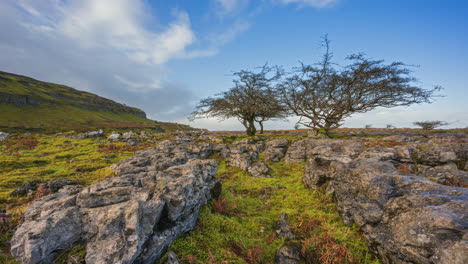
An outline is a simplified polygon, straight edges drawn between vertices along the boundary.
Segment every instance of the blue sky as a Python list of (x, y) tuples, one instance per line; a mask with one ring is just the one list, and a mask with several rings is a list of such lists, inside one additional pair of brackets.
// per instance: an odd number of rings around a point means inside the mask
[[(0, 4), (0, 70), (28, 75), (42, 80), (61, 83), (92, 92), (143, 109), (152, 119), (188, 123), (186, 117), (193, 109), (199, 99), (229, 89), (232, 85), (232, 71), (251, 69), (266, 62), (281, 65), (288, 69), (297, 65), (299, 61), (315, 63), (323, 52), (319, 47), (320, 37), (327, 33), (331, 40), (335, 61), (342, 64), (346, 55), (362, 51), (372, 58), (384, 59), (388, 62), (396, 60), (419, 66), (413, 72), (425, 89), (442, 84), (446, 96), (431, 104), (389, 109), (377, 109), (369, 113), (354, 115), (344, 123), (348, 127), (362, 127), (368, 123), (380, 128), (389, 123), (399, 127), (411, 127), (412, 122), (422, 120), (445, 120), (452, 123), (452, 127), (468, 127), (467, 87), (468, 81), (468, 2), (460, 0), (378, 0), (196, 0), (2, 0)], [(194, 126), (212, 129), (243, 129), (236, 120), (219, 121), (208, 119), (189, 123)], [(294, 117), (288, 122), (269, 122), (266, 129), (291, 129), (294, 125)]]

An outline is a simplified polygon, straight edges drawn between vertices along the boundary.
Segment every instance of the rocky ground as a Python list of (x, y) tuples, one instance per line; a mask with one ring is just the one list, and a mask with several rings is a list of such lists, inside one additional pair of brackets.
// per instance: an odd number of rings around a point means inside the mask
[[(13, 197), (28, 195), (33, 198), (39, 190), (48, 195), (34, 201), (24, 212), (24, 221), (7, 240), (13, 255), (24, 263), (37, 263), (57, 258), (69, 263), (74, 259), (84, 260), (88, 263), (152, 263), (159, 259), (172, 243), (170, 251), (161, 261), (169, 263), (430, 263), (464, 263), (468, 259), (467, 218), (468, 204), (467, 133), (401, 133), (390, 135), (386, 131), (367, 136), (354, 132), (332, 139), (316, 139), (299, 132), (243, 138), (228, 134), (215, 134), (197, 131), (170, 135), (163, 141), (145, 133), (112, 133), (105, 139), (102, 130), (78, 135), (66, 135), (72, 140), (108, 140), (109, 145), (142, 149), (126, 160), (123, 155), (112, 168), (116, 176), (90, 185), (79, 181), (29, 181), (11, 193)], [(3, 212), (5, 224), (14, 217)]]

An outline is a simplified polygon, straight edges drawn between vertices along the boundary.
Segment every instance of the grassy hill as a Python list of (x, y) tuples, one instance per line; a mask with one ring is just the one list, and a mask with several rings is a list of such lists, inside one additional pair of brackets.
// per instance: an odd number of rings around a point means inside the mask
[(62, 85), (39, 81), (28, 77), (0, 71), (0, 128), (32, 128), (48, 130), (61, 129), (77, 129), (75, 130), (103, 127), (125, 128), (130, 127), (152, 127), (157, 126), (167, 130), (180, 129), (184, 125), (157, 122), (146, 118), (145, 112), (139, 109), (127, 106), (91, 93), (81, 91)]

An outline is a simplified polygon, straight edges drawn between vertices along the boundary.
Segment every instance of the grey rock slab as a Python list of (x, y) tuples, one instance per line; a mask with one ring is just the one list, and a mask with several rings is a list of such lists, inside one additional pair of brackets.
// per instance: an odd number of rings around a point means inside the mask
[(260, 161), (253, 164), (248, 168), (248, 172), (253, 176), (251, 177), (260, 178), (266, 178), (271, 177), (268, 173), (270, 169), (266, 163), (262, 161)]
[[(85, 245), (87, 254), (85, 258), (87, 263), (152, 263), (158, 260), (173, 241), (180, 235), (193, 229), (197, 221), (199, 209), (211, 198), (211, 192), (215, 187), (219, 188), (219, 180), (214, 177), (217, 170), (217, 161), (204, 159), (211, 150), (211, 145), (192, 141), (179, 141), (177, 142), (162, 142), (155, 147), (137, 152), (133, 157), (112, 166), (118, 176), (86, 187), (74, 186), (66, 186), (58, 192), (35, 201), (25, 212), (25, 221), (17, 229), (11, 241), (13, 255), (22, 263), (51, 263), (57, 254), (79, 242)], [(157, 170), (153, 169), (161, 163), (166, 164)]]

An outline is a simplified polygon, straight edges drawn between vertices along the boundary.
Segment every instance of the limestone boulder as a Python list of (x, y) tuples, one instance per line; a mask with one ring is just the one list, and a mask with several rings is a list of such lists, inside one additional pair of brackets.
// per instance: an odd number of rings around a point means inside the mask
[(212, 147), (208, 144), (193, 142), (162, 142), (155, 147), (137, 152), (135, 156), (113, 166), (118, 177), (110, 178), (96, 184), (85, 187), (66, 186), (56, 193), (37, 200), (26, 210), (24, 223), (19, 226), (11, 240), (11, 251), (20, 263), (51, 263), (57, 254), (79, 242), (86, 246), (86, 263), (153, 263), (158, 260), (173, 241), (180, 235), (191, 230), (195, 225), (200, 207), (205, 204), (211, 197), (212, 190), (219, 187), (219, 180), (214, 177), (217, 169), (217, 161), (205, 159), (207, 154)]
[(288, 140), (286, 139), (273, 139), (275, 140), (271, 140), (266, 143), (266, 147), (264, 153), (264, 159), (267, 161), (279, 162), (284, 156), (287, 150), (288, 144)]
[(109, 135), (107, 139), (108, 139), (108, 140), (113, 142), (118, 141), (120, 140), (122, 136), (121, 134), (114, 131), (110, 134), (112, 135)]
[(268, 173), (270, 169), (266, 163), (262, 161), (261, 161), (253, 163), (249, 168), (248, 166), (248, 171), (253, 177), (258, 178), (266, 178), (271, 177)]
[(11, 134), (3, 132), (0, 131), (0, 141), (4, 141), (8, 139), (11, 135)]
[(468, 242), (466, 228), (468, 221), (466, 213), (468, 209), (468, 189), (442, 185), (416, 175), (402, 175), (391, 163), (379, 161), (374, 159), (359, 159), (347, 164), (336, 162), (329, 163), (329, 190), (333, 191), (340, 213), (347, 224), (355, 224), (361, 228), (366, 239), (372, 247), (386, 263), (464, 263), (468, 257), (467, 252)]

